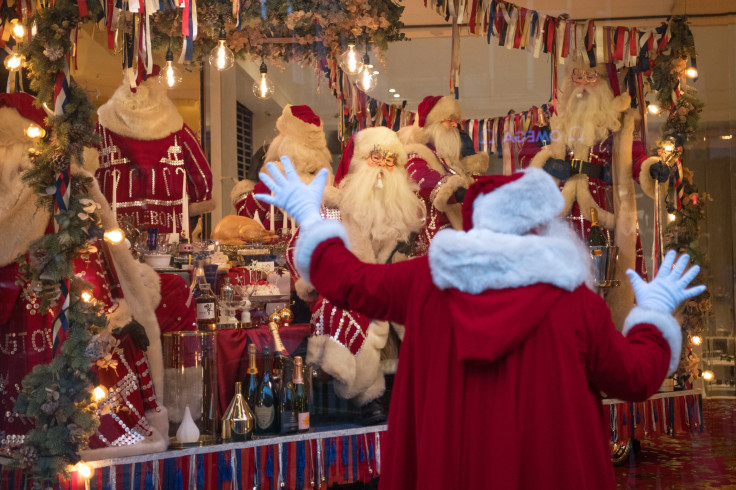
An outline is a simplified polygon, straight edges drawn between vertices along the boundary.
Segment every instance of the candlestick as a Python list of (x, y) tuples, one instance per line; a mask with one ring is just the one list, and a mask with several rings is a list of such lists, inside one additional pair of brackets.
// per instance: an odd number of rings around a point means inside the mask
[(112, 172), (113, 181), (112, 204), (112, 208), (115, 219), (117, 222), (117, 190), (121, 175), (119, 170), (115, 169)]
[(270, 226), (269, 231), (275, 232), (274, 215), (274, 206), (272, 203), (270, 206)]
[(176, 212), (174, 211), (172, 211), (172, 216), (173, 220), (172, 231), (173, 234), (176, 234), (176, 230), (177, 226), (176, 221)]
[(186, 175), (183, 180), (183, 187), (182, 210), (182, 228), (185, 238), (190, 238), (189, 222), (188, 203), (187, 184)]
[(294, 218), (292, 216), (291, 219), (291, 235), (294, 235), (296, 232), (296, 223)]
[(288, 216), (285, 211), (282, 211), (282, 220), (283, 218), (282, 225), (282, 236), (287, 234), (288, 228)]

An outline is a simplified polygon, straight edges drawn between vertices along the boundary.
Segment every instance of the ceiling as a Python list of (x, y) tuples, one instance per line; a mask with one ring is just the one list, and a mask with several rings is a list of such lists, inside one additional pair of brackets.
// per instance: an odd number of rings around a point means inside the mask
[[(543, 56), (537, 59), (526, 53), (487, 44), (484, 37), (471, 36), (462, 28), (461, 49), (460, 100), (467, 117), (490, 117), (505, 114), (509, 109), (523, 110), (549, 99), (550, 67), (548, 57)], [(375, 64), (380, 73), (378, 86), (370, 95), (385, 102), (406, 100), (409, 110), (415, 110), (418, 103), (426, 94), (449, 94), (450, 54), (450, 28), (443, 16), (424, 6), (423, 0), (402, 0), (405, 8), (402, 18), (409, 41), (392, 43), (383, 60)], [(574, 19), (614, 19), (615, 24), (648, 25), (659, 23), (667, 14), (687, 13), (694, 25), (734, 23), (734, 15), (702, 17), (697, 16), (734, 11), (734, 0), (711, 0), (707, 2), (686, 0), (601, 0), (595, 1), (565, 0), (517, 0), (515, 4), (553, 15), (568, 13)], [(77, 81), (88, 90), (91, 100), (97, 104), (103, 103), (122, 82), (121, 57), (106, 48), (106, 33), (88, 24), (80, 34), (78, 51), (79, 69), (75, 74)], [(283, 70), (271, 68), (269, 74), (276, 86), (275, 100), (280, 106), (286, 103), (311, 105), (329, 127), (336, 124), (338, 107), (322, 76), (309, 67), (288, 66)], [(185, 73), (183, 85), (170, 94), (179, 106), (190, 106), (197, 111), (200, 89), (200, 72)], [(239, 62), (243, 72), (254, 78), (258, 73), (258, 65), (250, 62)], [(247, 76), (238, 76), (239, 83), (252, 84)], [(402, 97), (394, 99), (388, 89), (395, 89)]]

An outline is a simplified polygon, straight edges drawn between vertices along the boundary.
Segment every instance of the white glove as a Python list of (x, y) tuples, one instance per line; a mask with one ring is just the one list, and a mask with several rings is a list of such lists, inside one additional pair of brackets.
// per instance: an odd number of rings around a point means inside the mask
[(669, 314), (673, 312), (680, 302), (701, 293), (707, 288), (703, 285), (699, 285), (686, 290), (687, 285), (696, 277), (700, 269), (699, 265), (695, 265), (685, 272), (687, 266), (689, 262), (689, 256), (685, 254), (681, 255), (674, 266), (676, 255), (675, 251), (669, 251), (666, 255), (655, 278), (649, 283), (644, 282), (632, 269), (626, 271), (633, 288), (638, 306), (649, 309)]
[(321, 201), (328, 173), (327, 169), (321, 169), (309, 185), (303, 183), (296, 172), (288, 156), (282, 156), (280, 159), (285, 170), (285, 177), (281, 172), (271, 161), (266, 165), (272, 176), (263, 173), (259, 174), (261, 181), (272, 191), (273, 195), (263, 194), (255, 194), (257, 199), (280, 208), (295, 219), (301, 226), (307, 227), (311, 224), (322, 219), (320, 213)]

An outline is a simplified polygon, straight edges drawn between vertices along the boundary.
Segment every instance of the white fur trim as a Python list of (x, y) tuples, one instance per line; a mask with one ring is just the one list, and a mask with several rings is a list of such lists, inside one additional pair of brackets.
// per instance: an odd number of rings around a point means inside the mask
[(254, 190), (255, 182), (248, 180), (241, 180), (235, 185), (231, 191), (230, 196), (231, 202), (234, 207), (237, 207), (237, 203), (246, 195)]
[(397, 164), (403, 167), (407, 161), (405, 149), (397, 134), (392, 130), (386, 127), (371, 127), (362, 130), (356, 133), (354, 143), (354, 152), (350, 164), (350, 172), (356, 169), (358, 165), (364, 164), (370, 153), (374, 147), (379, 147), (383, 150), (398, 154)]
[(126, 137), (142, 140), (154, 140), (163, 138), (182, 129), (184, 122), (176, 107), (168, 97), (165, 89), (159, 87), (156, 78), (142, 84), (137, 88), (135, 93), (131, 92), (129, 85), (125, 83), (116, 89), (112, 97), (98, 109), (98, 119), (100, 124), (111, 131)]
[(24, 134), (24, 130), (31, 124), (37, 124), (32, 121), (21, 116), (15, 108), (7, 107), (0, 107), (0, 146), (8, 146), (14, 144), (21, 144), (28, 148), (32, 147), (32, 141)]
[(435, 123), (440, 122), (452, 116), (458, 120), (462, 120), (462, 111), (459, 103), (453, 96), (445, 96), (441, 98), (429, 112), (426, 117), (424, 126), (427, 127)]
[(525, 175), (518, 179), (502, 186), (492, 192), (477, 196), (473, 203), (473, 228), (479, 228), (516, 235), (525, 233), (536, 226), (547, 222), (559, 215), (564, 205), (564, 200), (555, 182), (545, 171), (535, 168), (529, 168), (523, 171)]
[(420, 127), (415, 123), (414, 125), (406, 126), (401, 129), (396, 133), (403, 145), (418, 144), (426, 145), (429, 141), (429, 136), (424, 129)]
[[(488, 230), (475, 228), (467, 232), (445, 229), (437, 233), (429, 248), (429, 262), (434, 284), (440, 289), (455, 288), (467, 293), (476, 294), (486, 290), (525, 286), (540, 283), (547, 283), (571, 291), (587, 281), (591, 275), (591, 261), (583, 257), (582, 243), (576, 243), (571, 232), (559, 236), (537, 235), (520, 235), (501, 234)], [(557, 227), (568, 227), (565, 223), (558, 222)]]
[(305, 281), (310, 282), (309, 268), (311, 263), (312, 255), (319, 244), (331, 238), (340, 238), (349, 249), (349, 241), (347, 233), (344, 227), (340, 222), (333, 220), (322, 220), (308, 227), (300, 227), (300, 232), (294, 256), (295, 258), (295, 264), (300, 275)]
[[(3, 244), (0, 248), (0, 267), (15, 261), (19, 254), (24, 254), (34, 240), (44, 235), (52, 214), (44, 207), (38, 207), (36, 201), (37, 197), (32, 188), (23, 184), (24, 188), (17, 202), (0, 217), (0, 230), (3, 236)], [(22, 185), (19, 181), (16, 185)]]
[(661, 333), (670, 346), (671, 352), (671, 356), (667, 376), (673, 375), (679, 364), (682, 346), (682, 331), (680, 326), (674, 317), (670, 314), (637, 306), (633, 308), (626, 318), (623, 327), (623, 334), (627, 335), (630, 330), (637, 325), (646, 324), (654, 325)]
[(295, 282), (295, 290), (299, 298), (306, 302), (312, 302), (318, 300), (318, 294), (313, 285), (300, 277)]
[[(166, 409), (162, 407), (161, 412), (155, 415), (153, 411), (146, 412), (146, 418), (148, 419), (153, 431), (152, 435), (141, 441), (135, 444), (130, 445), (89, 449), (80, 451), (80, 457), (85, 461), (94, 461), (121, 458), (165, 451), (168, 447), (169, 442), (168, 431), (168, 422), (166, 414)], [(162, 413), (166, 424), (165, 428), (159, 423), (153, 424), (154, 420), (161, 419)]]
[(461, 171), (466, 175), (483, 175), (487, 172), (489, 165), (489, 154), (481, 152), (461, 158), (459, 165)]
[(303, 121), (292, 114), (291, 109), (292, 105), (287, 104), (284, 108), (276, 123), (276, 128), (280, 133), (294, 138), (306, 145), (316, 147), (322, 147), (326, 146), (326, 140), (324, 130), (324, 125), (321, 120), (319, 126), (309, 123)]

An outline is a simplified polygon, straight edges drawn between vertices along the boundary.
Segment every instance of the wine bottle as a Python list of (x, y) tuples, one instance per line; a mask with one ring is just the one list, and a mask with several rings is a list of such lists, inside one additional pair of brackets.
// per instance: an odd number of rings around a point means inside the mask
[(217, 299), (209, 284), (203, 276), (197, 276), (197, 290), (194, 297), (195, 305), (196, 322), (199, 330), (214, 330), (218, 320), (218, 316)]
[(591, 207), (590, 212), (591, 219), (591, 223), (590, 230), (588, 236), (588, 246), (607, 246), (608, 243), (603, 231), (598, 222), (598, 217), (596, 208)]
[(242, 394), (242, 386), (241, 382), (235, 382), (235, 393), (222, 418), (221, 433), (222, 442), (233, 441), (239, 442), (247, 440), (253, 430), (254, 422), (254, 417)]
[(307, 396), (304, 386), (302, 358), (299, 356), (295, 356), (294, 361), (294, 378), (293, 380), (296, 406), (298, 431), (301, 432), (306, 432), (310, 430), (310, 415)]
[(256, 425), (254, 431), (254, 435), (260, 436), (267, 435), (275, 435), (278, 431), (278, 427), (276, 419), (276, 406), (275, 394), (273, 388), (270, 367), (270, 347), (263, 347), (263, 357), (264, 361), (263, 368), (263, 377), (259, 386), (255, 402), (255, 407)]
[(259, 382), (258, 377), (258, 370), (256, 366), (256, 348), (255, 344), (249, 344), (248, 348), (249, 366), (246, 375), (244, 385), (245, 389), (244, 393), (244, 397), (251, 411), (255, 411), (255, 402), (258, 391)]
[(293, 369), (292, 363), (287, 360), (284, 362), (282, 384), (279, 397), (279, 411), (280, 433), (287, 434), (296, 432), (298, 428), (298, 421), (296, 407), (296, 400), (292, 381)]

